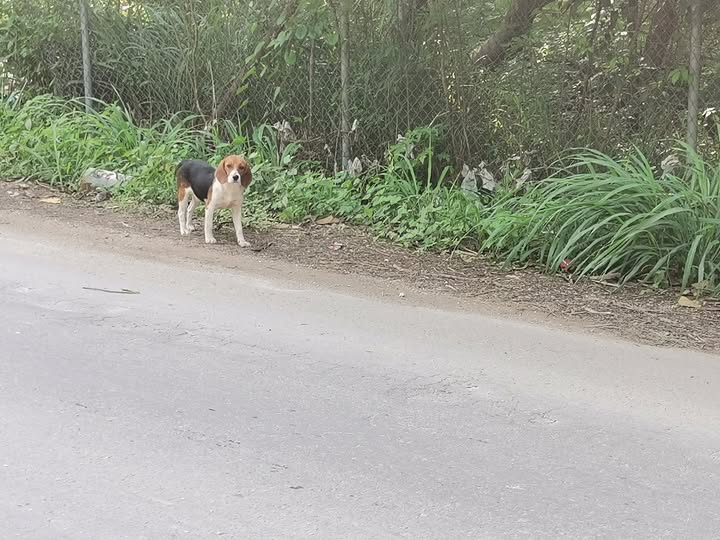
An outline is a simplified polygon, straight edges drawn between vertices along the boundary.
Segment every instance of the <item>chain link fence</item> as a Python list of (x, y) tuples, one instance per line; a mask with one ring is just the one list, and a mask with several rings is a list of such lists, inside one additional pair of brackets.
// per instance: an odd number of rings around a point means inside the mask
[[(410, 130), (434, 126), (440, 153), (455, 163), (503, 165), (515, 161), (523, 167), (545, 167), (571, 148), (590, 147), (617, 155), (638, 146), (652, 159), (660, 159), (680, 140), (687, 140), (709, 156), (720, 151), (717, 108), (720, 104), (720, 8), (715, 1), (687, 0), (499, 0), (492, 2), (453, 0), (339, 0), (327, 3), (268, 0), (267, 4), (230, 0), (80, 1), (88, 5), (87, 80), (84, 86), (79, 3), (42, 0), (3, 0), (4, 25), (17, 44), (3, 53), (2, 93), (49, 91), (68, 98), (90, 94), (101, 101), (121, 101), (139, 122), (152, 122), (181, 113), (195, 114), (199, 125), (221, 120), (282, 126), (302, 145), (305, 157), (325, 163), (328, 168), (346, 167), (348, 158), (368, 163), (382, 157), (388, 146)], [(36, 23), (40, 6), (49, 19)]]

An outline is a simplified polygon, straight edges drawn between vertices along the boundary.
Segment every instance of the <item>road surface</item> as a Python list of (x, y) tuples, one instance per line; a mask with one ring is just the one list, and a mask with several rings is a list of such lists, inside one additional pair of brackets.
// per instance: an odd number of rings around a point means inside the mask
[(0, 230), (0, 519), (3, 538), (51, 539), (284, 538), (362, 539), (559, 538), (720, 538), (720, 363), (716, 357), (684, 351), (660, 350), (457, 310), (435, 309), (431, 298), (422, 305), (410, 305), (411, 298), (380, 298), (359, 289), (344, 293), (313, 283), (168, 261), (85, 247), (82, 239), (64, 240), (4, 228)]

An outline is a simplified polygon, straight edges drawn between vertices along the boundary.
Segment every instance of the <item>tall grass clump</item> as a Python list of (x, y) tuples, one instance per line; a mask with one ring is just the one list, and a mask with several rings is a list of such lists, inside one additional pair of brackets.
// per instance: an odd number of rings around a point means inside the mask
[(129, 175), (132, 179), (114, 192), (117, 197), (129, 203), (175, 204), (175, 167), (181, 159), (200, 158), (216, 164), (228, 153), (246, 154), (253, 165), (254, 181), (247, 198), (247, 218), (251, 225), (265, 223), (272, 219), (294, 223), (333, 215), (349, 223), (369, 226), (373, 233), (406, 246), (427, 249), (451, 248), (472, 238), (482, 213), (484, 198), (471, 198), (447, 184), (451, 171), (445, 156), (436, 154), (437, 128), (414, 129), (388, 148), (384, 160), (356, 178), (344, 172), (329, 174), (319, 162), (299, 160), (300, 146), (294, 142), (279, 148), (276, 130), (264, 124), (247, 130), (233, 121), (221, 121), (210, 130), (198, 129), (199, 119), (191, 115), (179, 115), (147, 125), (139, 125), (128, 111), (120, 105), (97, 103), (95, 112), (86, 112), (82, 103), (76, 100), (67, 101), (47, 96), (39, 96), (24, 102), (0, 101), (0, 169), (5, 177), (29, 177), (72, 192), (87, 168), (109, 169)]
[(428, 127), (411, 130), (387, 149), (384, 168), (374, 177), (369, 179), (364, 198), (364, 216), (375, 233), (405, 246), (427, 249), (442, 249), (455, 248), (462, 244), (475, 244), (477, 226), (487, 201), (483, 195), (472, 197), (451, 185), (449, 181), (453, 172), (446, 155), (436, 152), (436, 142), (440, 136), (438, 128)]
[(697, 154), (681, 149), (689, 158), (678, 174), (659, 171), (638, 151), (625, 159), (615, 159), (598, 152), (586, 151), (572, 157), (571, 165), (532, 187), (523, 196), (505, 199), (494, 206), (482, 222), (487, 235), (482, 248), (500, 254), (508, 264), (538, 261), (549, 271), (555, 272), (563, 261), (568, 261), (577, 276), (617, 273), (622, 283), (636, 278), (660, 286), (679, 285), (683, 287), (698, 283), (714, 289), (720, 287), (720, 167), (707, 163)]
[(16, 107), (4, 102), (0, 116), (0, 162), (5, 176), (31, 176), (59, 188), (74, 189), (83, 172), (91, 167), (109, 169), (144, 178), (145, 190), (141, 193), (150, 202), (163, 202), (172, 189), (173, 171), (178, 159), (191, 153), (203, 143), (201, 135), (189, 127), (190, 117), (169, 119), (147, 127), (138, 126), (126, 111), (118, 105), (98, 104), (98, 113), (86, 113), (78, 100), (65, 101), (48, 96), (38, 96)]

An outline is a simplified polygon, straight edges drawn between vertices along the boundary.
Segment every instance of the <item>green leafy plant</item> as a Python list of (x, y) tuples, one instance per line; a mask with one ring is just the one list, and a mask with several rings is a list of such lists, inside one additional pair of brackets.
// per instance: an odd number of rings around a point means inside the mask
[(514, 190), (511, 179), (519, 171), (508, 172), (497, 193), (469, 196), (451, 185), (452, 170), (434, 148), (441, 138), (437, 129), (423, 128), (411, 131), (387, 149), (384, 163), (357, 178), (344, 173), (327, 174), (319, 163), (299, 159), (300, 145), (287, 145), (280, 152), (275, 131), (265, 124), (252, 130), (227, 121), (208, 130), (196, 129), (197, 117), (182, 114), (145, 126), (138, 125), (128, 111), (116, 105), (97, 104), (97, 112), (86, 113), (82, 104), (41, 95), (20, 104), (12, 100), (0, 102), (0, 165), (7, 176), (31, 176), (71, 191), (87, 167), (109, 168), (133, 177), (115, 193), (126, 204), (175, 204), (175, 167), (182, 158), (204, 158), (215, 164), (227, 153), (241, 153), (251, 158), (255, 182), (247, 197), (247, 219), (253, 226), (262, 226), (274, 219), (296, 223), (333, 214), (349, 223), (367, 226), (375, 234), (406, 246), (424, 249), (451, 249), (464, 244), (498, 255), (508, 264), (540, 263), (549, 273), (568, 263), (575, 276), (617, 273), (622, 281), (638, 279), (660, 286), (701, 284), (708, 289), (720, 289), (720, 168), (683, 147), (679, 150), (687, 161), (674, 172), (657, 169), (639, 150), (620, 160), (592, 150), (576, 153), (550, 177)]
[(617, 273), (623, 282), (638, 278), (657, 285), (678, 285), (685, 287), (698, 282), (706, 282), (711, 288), (720, 285), (720, 168), (707, 163), (696, 154), (684, 149), (689, 161), (679, 174), (658, 172), (638, 150), (628, 158), (618, 160), (597, 152), (586, 152), (573, 156), (573, 163), (552, 177), (538, 183), (523, 196), (504, 199), (493, 206), (482, 225), (487, 234), (482, 248), (502, 255), (507, 264), (538, 261), (550, 272), (556, 271), (564, 261), (569, 261), (577, 276)]

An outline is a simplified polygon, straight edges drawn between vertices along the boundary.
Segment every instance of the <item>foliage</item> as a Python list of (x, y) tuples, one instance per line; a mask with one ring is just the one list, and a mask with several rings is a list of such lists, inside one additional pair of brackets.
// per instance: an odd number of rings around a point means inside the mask
[(501, 200), (490, 211), (482, 223), (488, 235), (482, 248), (502, 255), (508, 264), (539, 260), (549, 272), (558, 269), (563, 261), (569, 260), (577, 276), (617, 273), (623, 281), (639, 278), (656, 285), (666, 286), (679, 284), (684, 287), (700, 282), (716, 289), (720, 282), (720, 167), (711, 165), (690, 152), (689, 162), (680, 174), (658, 172), (639, 151), (626, 159), (616, 160), (597, 152), (587, 152), (576, 155), (571, 165), (532, 187), (524, 196)]
[[(654, 158), (683, 134), (687, 87), (687, 21), (683, 3), (587, 0), (549, 2), (538, 14), (528, 32), (514, 36), (503, 59), (487, 66), (473, 58), (473, 52), (503, 27), (506, 9), (525, 0), (482, 2), (466, 0), (363, 0), (355, 2), (350, 24), (351, 88), (351, 117), (360, 123), (353, 140), (353, 155), (381, 158), (390, 142), (414, 127), (442, 123), (446, 128), (440, 151), (446, 151), (455, 165), (485, 161), (495, 166), (518, 154), (534, 168), (548, 165), (568, 148), (592, 147), (617, 155), (637, 146)], [(302, 142), (304, 158), (337, 161), (339, 124), (339, 71), (336, 3), (319, 0), (270, 0), (263, 2), (212, 0), (93, 0), (92, 5), (92, 48), (94, 88), (99, 100), (119, 102), (143, 126), (184, 111), (197, 116), (198, 127), (218, 118), (252, 127), (287, 119)], [(0, 0), (0, 62), (31, 92), (77, 98), (82, 92), (77, 3), (54, 0)], [(715, 103), (720, 99), (720, 71), (716, 52), (720, 34), (720, 8), (708, 1), (704, 37), (706, 49), (702, 94), (708, 106), (701, 138), (706, 152), (717, 152)], [(286, 18), (279, 14), (294, 4)], [(230, 90), (228, 106), (221, 106)]]
[(375, 234), (413, 248), (442, 249), (468, 245), (502, 257), (506, 263), (541, 263), (548, 272), (555, 272), (563, 261), (571, 260), (571, 270), (577, 277), (617, 272), (623, 281), (638, 278), (659, 286), (703, 284), (712, 289), (720, 288), (720, 167), (681, 147), (689, 162), (676, 173), (658, 171), (639, 150), (624, 159), (613, 159), (602, 153), (586, 151), (569, 156), (567, 163), (548, 178), (525, 187), (511, 189), (509, 180), (493, 195), (470, 196), (450, 185), (455, 174), (435, 145), (443, 139), (437, 128), (413, 129), (387, 148), (384, 159), (373, 170), (355, 178), (344, 173), (327, 175), (319, 163), (301, 160), (302, 148), (296, 144), (279, 149), (276, 132), (265, 124), (249, 132), (229, 121), (208, 130), (194, 129), (194, 116), (177, 116), (150, 126), (138, 126), (129, 113), (118, 106), (98, 104), (98, 113), (86, 113), (80, 103), (41, 96), (22, 103), (6, 100), (0, 107), (0, 165), (7, 176), (24, 176), (31, 172), (33, 177), (65, 189), (74, 189), (81, 174), (90, 166), (117, 170), (133, 177), (116, 195), (128, 202), (175, 205), (174, 169), (179, 160), (195, 156), (216, 163), (227, 153), (243, 153), (251, 159), (255, 180), (246, 200), (250, 225), (260, 226), (273, 219), (296, 223), (333, 214), (350, 223), (368, 226)]
[[(388, 150), (387, 163), (379, 177), (354, 178), (344, 173), (328, 176), (318, 164), (297, 159), (298, 145), (289, 145), (280, 152), (273, 129), (262, 124), (247, 136), (240, 127), (227, 122), (209, 131), (193, 129), (194, 116), (176, 117), (145, 127), (138, 126), (128, 112), (115, 105), (98, 104), (98, 113), (86, 113), (79, 101), (66, 102), (47, 96), (39, 96), (17, 107), (7, 100), (0, 109), (0, 165), (8, 176), (19, 176), (31, 171), (34, 177), (57, 187), (73, 190), (84, 171), (90, 167), (106, 168), (130, 175), (133, 179), (116, 194), (126, 200), (149, 204), (175, 204), (175, 167), (181, 159), (200, 156), (215, 164), (227, 153), (245, 153), (253, 164), (254, 182), (246, 200), (250, 224), (261, 225), (273, 216), (283, 221), (297, 223), (331, 214), (353, 223), (368, 225), (376, 233), (410, 246), (438, 248), (456, 245), (480, 214), (480, 207), (461, 193), (446, 186), (443, 180), (450, 170), (445, 167), (433, 187), (433, 130), (416, 130)], [(417, 158), (405, 155), (409, 147), (407, 141), (415, 141), (422, 150)]]

